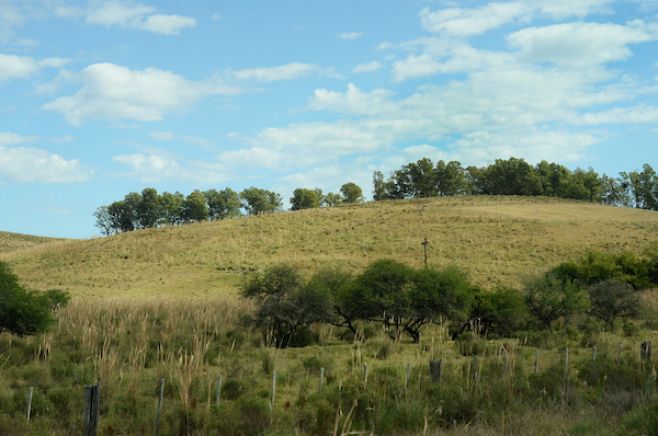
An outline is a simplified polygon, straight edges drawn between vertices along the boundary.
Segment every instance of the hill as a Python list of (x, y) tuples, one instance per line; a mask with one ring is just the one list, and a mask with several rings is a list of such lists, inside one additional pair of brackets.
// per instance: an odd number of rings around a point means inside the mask
[(43, 237), (20, 234), (15, 233), (3, 232), (0, 231), (0, 255), (15, 251), (28, 249), (40, 245), (61, 241), (61, 239)]
[(65, 240), (0, 250), (0, 260), (7, 260), (25, 283), (38, 289), (59, 288), (71, 291), (74, 295), (98, 297), (172, 295), (198, 296), (217, 291), (234, 292), (244, 273), (278, 262), (292, 262), (310, 273), (323, 265), (340, 265), (357, 271), (377, 258), (395, 258), (419, 267), (423, 261), (422, 240), (429, 238), (429, 264), (437, 266), (455, 264), (467, 270), (475, 282), (487, 286), (499, 284), (517, 286), (527, 277), (537, 274), (562, 261), (576, 258), (591, 249), (641, 252), (658, 239), (658, 213), (545, 198), (503, 197), (451, 197), (418, 200), (373, 202), (360, 205), (307, 210), (140, 231), (89, 240)]

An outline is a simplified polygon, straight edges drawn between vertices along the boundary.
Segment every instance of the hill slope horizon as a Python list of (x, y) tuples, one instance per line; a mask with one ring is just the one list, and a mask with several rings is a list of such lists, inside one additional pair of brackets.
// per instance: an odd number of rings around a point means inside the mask
[(201, 296), (217, 292), (234, 293), (245, 273), (281, 262), (294, 264), (309, 274), (324, 266), (338, 266), (357, 272), (375, 259), (392, 258), (417, 267), (423, 265), (423, 238), (429, 239), (428, 256), (430, 265), (440, 267), (455, 265), (467, 271), (474, 282), (484, 286), (515, 286), (561, 262), (578, 258), (590, 250), (640, 252), (654, 245), (658, 237), (658, 213), (542, 197), (456, 197), (370, 202), (365, 204), (306, 210), (128, 232), (109, 237), (84, 240), (61, 240), (0, 233), (0, 260), (7, 261), (26, 285), (38, 289), (60, 288), (83, 297), (173, 296)]

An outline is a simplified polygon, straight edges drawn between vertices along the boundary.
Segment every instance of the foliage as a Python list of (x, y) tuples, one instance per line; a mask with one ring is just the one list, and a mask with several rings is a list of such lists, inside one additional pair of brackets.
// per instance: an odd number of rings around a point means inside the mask
[(295, 334), (312, 323), (328, 319), (331, 305), (330, 295), (319, 289), (305, 286), (298, 272), (294, 267), (287, 265), (278, 265), (249, 277), (242, 287), (242, 293), (245, 297), (253, 299), (257, 302), (257, 310), (255, 316), (255, 325), (260, 329), (267, 344), (282, 348), (287, 347), (294, 338)]
[(351, 181), (342, 185), (340, 189), (341, 197), (342, 202), (349, 203), (359, 203), (364, 201), (363, 194), (361, 187)]
[(470, 319), (477, 320), (481, 331), (486, 334), (491, 334), (508, 337), (514, 332), (523, 329), (528, 320), (529, 313), (522, 293), (517, 290), (508, 288), (498, 288), (491, 291), (481, 291), (477, 293)]
[(549, 274), (563, 281), (572, 281), (583, 287), (587, 287), (606, 280), (615, 280), (630, 284), (636, 289), (649, 287), (652, 283), (656, 284), (650, 276), (651, 261), (640, 258), (632, 253), (612, 254), (592, 251), (576, 262), (565, 262), (552, 269)]
[(551, 328), (552, 323), (562, 317), (566, 322), (574, 314), (581, 313), (587, 309), (589, 304), (586, 291), (571, 280), (562, 280), (551, 275), (551, 273), (531, 282), (527, 287), (526, 292), (526, 303), (531, 314), (546, 328)]
[(292, 199), (290, 197), (291, 210), (299, 210), (303, 209), (316, 208), (321, 206), (323, 199), (322, 190), (318, 188), (312, 189), (302, 188), (298, 188), (294, 190)]
[(244, 190), (239, 194), (242, 201), (242, 207), (246, 210), (249, 215), (260, 215), (260, 214), (273, 212), (280, 209), (282, 205), (281, 196), (274, 192), (259, 188), (251, 187)]
[(17, 278), (5, 263), (0, 262), (0, 331), (6, 331), (20, 336), (25, 335), (32, 335), (46, 331), (54, 321), (52, 311), (68, 303), (68, 297), (64, 292), (52, 290), (47, 293), (42, 294), (26, 290), (20, 285)]
[(197, 190), (189, 194), (182, 203), (181, 212), (181, 216), (184, 221), (193, 222), (203, 221), (209, 218), (209, 209), (206, 202), (206, 198), (202, 192)]
[(573, 171), (560, 164), (542, 161), (535, 166), (530, 165), (522, 159), (512, 157), (508, 159), (498, 159), (490, 166), (463, 168), (459, 162), (449, 162), (439, 161), (435, 167), (430, 159), (424, 158), (407, 164), (392, 172), (387, 180), (379, 170), (373, 173), (374, 200), (431, 197), (435, 196), (471, 194), (478, 195), (504, 195), (545, 196), (581, 200), (619, 206), (632, 206), (645, 209), (658, 210), (658, 176), (650, 165), (645, 164), (642, 170), (628, 173), (620, 173), (619, 177), (600, 175), (592, 169), (585, 170), (578, 168)]
[(209, 216), (209, 220), (217, 220), (230, 218), (239, 216), (241, 204), (239, 194), (230, 188), (225, 188), (224, 190), (218, 191), (214, 189), (207, 190), (203, 193), (208, 206)]
[(630, 285), (613, 279), (601, 282), (591, 286), (588, 290), (591, 304), (590, 313), (604, 322), (611, 331), (613, 331), (616, 319), (632, 317), (639, 313), (640, 305), (639, 298), (637, 294)]

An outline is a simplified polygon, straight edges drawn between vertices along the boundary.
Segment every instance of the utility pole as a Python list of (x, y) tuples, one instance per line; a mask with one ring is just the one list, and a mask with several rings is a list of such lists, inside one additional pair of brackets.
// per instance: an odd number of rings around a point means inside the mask
[(429, 243), (429, 240), (426, 238), (425, 237), (422, 243), (424, 250), (424, 265), (426, 269), (428, 266), (428, 255), (427, 251)]

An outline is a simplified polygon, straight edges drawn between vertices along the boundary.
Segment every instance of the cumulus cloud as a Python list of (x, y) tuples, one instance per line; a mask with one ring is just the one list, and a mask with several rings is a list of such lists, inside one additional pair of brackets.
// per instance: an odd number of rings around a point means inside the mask
[(49, 67), (60, 68), (66, 64), (69, 60), (62, 58), (48, 58), (41, 60), (37, 60), (31, 57), (14, 55), (0, 54), (0, 82), (13, 79), (23, 79), (32, 76), (42, 69)]
[(123, 1), (93, 1), (86, 15), (86, 21), (91, 24), (101, 25), (107, 27), (117, 27), (130, 28), (168, 35), (174, 35), (179, 34), (183, 29), (195, 27), (197, 23), (194, 18), (180, 15), (171, 15), (157, 14), (154, 7), (140, 3)]
[(431, 32), (454, 37), (467, 37), (481, 34), (514, 22), (526, 23), (537, 17), (543, 17), (551, 19), (562, 19), (572, 17), (584, 17), (594, 13), (606, 12), (614, 0), (519, 0), (504, 2), (492, 2), (478, 7), (468, 8), (461, 8), (455, 7), (432, 10), (425, 7), (420, 13), (421, 21), (425, 29)]
[(441, 64), (430, 55), (428, 54), (423, 54), (419, 55), (411, 55), (405, 59), (393, 63), (393, 72), (394, 80), (399, 82), (402, 81), (415, 78), (433, 75), (441, 71)]
[(161, 153), (153, 152), (148, 154), (140, 153), (128, 154), (115, 156), (113, 160), (118, 163), (125, 165), (130, 169), (130, 175), (139, 179), (145, 182), (153, 182), (170, 179), (193, 181), (197, 183), (217, 183), (226, 180), (227, 169), (221, 164), (204, 162), (181, 162), (174, 157)]
[(0, 136), (0, 180), (4, 179), (12, 182), (23, 183), (57, 183), (80, 182), (88, 180), (92, 173), (89, 169), (78, 160), (68, 160), (59, 155), (43, 149), (21, 146), (21, 144), (37, 141), (36, 137), (20, 135), (4, 131)]
[(224, 87), (211, 81), (203, 82), (190, 81), (172, 72), (151, 68), (143, 70), (132, 70), (122, 66), (109, 63), (101, 63), (88, 66), (73, 78), (83, 86), (75, 95), (58, 98), (44, 105), (44, 109), (62, 113), (70, 124), (78, 125), (87, 119), (105, 118), (110, 119), (130, 119), (140, 121), (154, 121), (162, 119), (167, 112), (182, 110), (204, 97), (211, 95), (232, 95), (240, 91), (236, 88)]
[(393, 94), (390, 91), (382, 89), (376, 89), (370, 92), (364, 92), (352, 83), (349, 83), (345, 94), (325, 89), (316, 89), (309, 103), (309, 107), (313, 110), (327, 110), (335, 112), (358, 114), (358, 115), (381, 113), (395, 109), (388, 98)]
[(548, 61), (556, 64), (561, 67), (584, 67), (622, 60), (631, 56), (629, 45), (648, 41), (656, 38), (641, 27), (632, 25), (605, 24), (595, 23), (566, 23), (547, 26), (526, 28), (508, 36), (507, 40), (512, 47), (517, 48), (525, 59), (537, 62)]
[(235, 70), (231, 72), (233, 76), (239, 80), (267, 82), (282, 81), (291, 80), (307, 76), (318, 70), (318, 66), (302, 63), (287, 63), (289, 64), (271, 67), (263, 67)]

